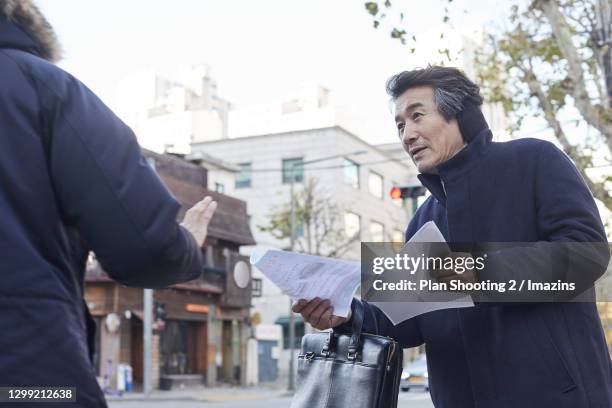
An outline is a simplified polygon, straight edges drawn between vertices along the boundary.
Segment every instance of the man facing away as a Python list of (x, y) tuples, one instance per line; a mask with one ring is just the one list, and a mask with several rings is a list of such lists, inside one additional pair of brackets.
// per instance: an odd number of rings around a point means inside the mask
[(97, 382), (88, 347), (86, 328), (93, 323), (83, 299), (83, 284), (86, 261), (90, 250), (94, 251), (103, 268), (114, 279), (126, 285), (154, 288), (190, 280), (199, 276), (204, 265), (201, 250), (216, 203), (207, 197), (187, 212), (182, 227), (175, 222), (180, 205), (166, 189), (142, 156), (133, 133), (82, 83), (53, 64), (58, 56), (58, 46), (51, 28), (37, 8), (29, 0), (0, 0), (0, 351), (0, 387), (76, 387), (76, 403), (52, 403), (56, 407), (105, 407), (106, 403)]
[[(538, 246), (595, 243), (601, 250), (594, 251), (577, 272), (592, 283), (603, 273), (610, 257), (603, 226), (591, 193), (571, 161), (551, 143), (529, 138), (495, 144), (479, 107), (483, 100), (476, 85), (456, 68), (434, 67), (398, 73), (387, 82), (387, 89), (395, 105), (396, 122), (400, 141), (420, 172), (419, 179), (432, 194), (417, 210), (406, 231), (407, 240), (426, 222), (434, 221), (449, 243), (484, 242), (530, 242)], [(594, 302), (556, 303), (550, 302), (478, 303), (475, 307), (434, 311), (408, 320), (394, 326), (378, 308), (364, 301), (364, 331), (395, 338), (404, 348), (425, 344), (432, 401), (437, 408), (531, 407), (540, 408), (612, 407), (612, 366), (600, 320)], [(316, 299), (310, 301), (300, 300), (292, 307), (317, 329), (350, 328), (350, 320), (334, 316), (328, 300)], [(544, 261), (541, 256), (513, 257), (517, 273), (535, 270), (533, 263)], [(484, 272), (477, 280), (487, 280)]]

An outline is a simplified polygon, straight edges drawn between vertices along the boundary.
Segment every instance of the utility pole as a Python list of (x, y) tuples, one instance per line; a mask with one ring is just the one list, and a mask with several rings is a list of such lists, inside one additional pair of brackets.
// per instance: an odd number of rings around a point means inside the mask
[[(145, 397), (148, 397), (151, 391), (152, 352), (152, 335), (153, 313), (153, 289), (145, 289), (143, 291), (143, 371), (143, 390)], [(155, 160), (147, 161), (152, 168), (157, 173)]]
[(143, 300), (144, 306), (143, 311), (144, 315), (143, 330), (143, 371), (143, 389), (145, 397), (148, 397), (151, 391), (152, 352), (151, 354), (152, 336), (153, 306), (153, 289), (144, 289), (144, 296)]
[[(295, 387), (294, 372), (294, 354), (295, 332), (295, 323), (292, 308), (292, 299), (289, 297), (289, 350), (290, 354), (288, 380), (288, 391), (294, 391)], [(294, 251), (295, 243), (295, 213), (294, 194), (295, 172), (295, 168), (296, 162), (292, 162), (290, 168), (290, 251)]]

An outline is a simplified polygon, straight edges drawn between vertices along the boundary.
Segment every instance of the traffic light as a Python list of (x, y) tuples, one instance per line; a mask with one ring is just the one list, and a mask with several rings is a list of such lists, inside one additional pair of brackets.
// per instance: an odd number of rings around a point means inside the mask
[(425, 194), (425, 188), (422, 186), (393, 186), (390, 192), (391, 199), (400, 199), (415, 198), (421, 196)]
[(402, 192), (400, 188), (396, 186), (395, 186), (391, 188), (390, 195), (392, 199), (398, 199), (403, 198), (402, 196)]

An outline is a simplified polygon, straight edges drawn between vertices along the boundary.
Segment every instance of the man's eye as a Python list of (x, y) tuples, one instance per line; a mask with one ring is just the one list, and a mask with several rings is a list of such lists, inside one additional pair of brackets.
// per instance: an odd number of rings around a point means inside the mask
[(414, 112), (412, 115), (412, 119), (415, 120), (421, 117), (422, 115), (423, 117), (423, 114), (419, 112)]
[(397, 129), (400, 131), (403, 130), (405, 125), (402, 123), (398, 123), (397, 125)]

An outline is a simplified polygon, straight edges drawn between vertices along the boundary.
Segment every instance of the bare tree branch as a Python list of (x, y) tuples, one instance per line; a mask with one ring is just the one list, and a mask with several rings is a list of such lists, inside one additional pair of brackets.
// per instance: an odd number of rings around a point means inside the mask
[(582, 67), (582, 59), (573, 43), (569, 27), (563, 16), (559, 10), (559, 4), (554, 0), (534, 0), (532, 6), (542, 11), (546, 17), (555, 36), (562, 54), (567, 61), (568, 69), (568, 75), (572, 82), (572, 94), (577, 108), (588, 123), (602, 133), (607, 144), (612, 152), (612, 125), (609, 118), (612, 117), (612, 113), (609, 109), (599, 105), (591, 105), (590, 98), (585, 83), (584, 73)]
[(575, 163), (587, 185), (595, 197), (604, 203), (607, 207), (612, 208), (612, 198), (602, 183), (595, 183), (588, 175), (585, 170), (591, 165), (590, 160), (586, 159), (586, 155), (570, 143), (567, 138), (560, 123), (556, 117), (554, 109), (546, 95), (533, 70), (525, 73), (524, 79), (532, 93), (537, 99), (544, 113), (544, 116), (550, 126), (553, 130), (563, 149), (566, 153)]
[[(343, 225), (340, 208), (331, 201), (328, 196), (318, 191), (318, 182), (317, 178), (311, 178), (304, 186), (302, 190), (294, 194), (294, 208), (297, 220), (299, 220), (304, 234), (295, 238), (295, 246), (299, 252), (322, 256), (340, 256), (348, 251), (355, 241), (355, 237), (347, 237)], [(290, 216), (289, 205), (285, 204), (280, 207), (274, 207), (268, 216), (268, 223), (262, 226), (258, 226), (260, 230), (271, 234), (278, 239), (288, 239), (290, 235), (289, 220)]]

